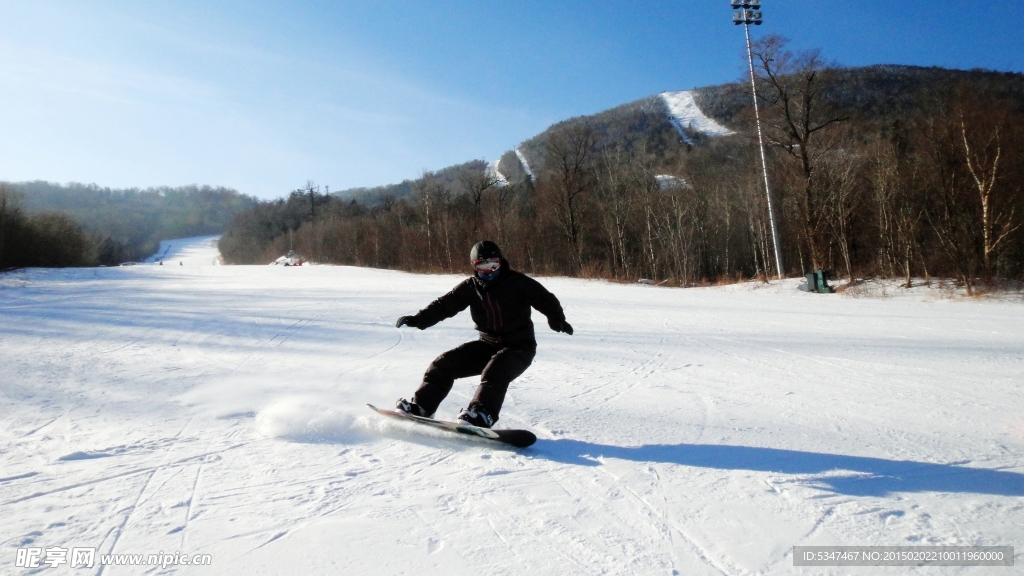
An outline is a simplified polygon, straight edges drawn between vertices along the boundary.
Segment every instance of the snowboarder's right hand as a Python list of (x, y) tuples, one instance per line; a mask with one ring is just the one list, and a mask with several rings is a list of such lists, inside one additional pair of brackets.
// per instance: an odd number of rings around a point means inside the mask
[(571, 325), (565, 320), (557, 321), (553, 321), (549, 320), (549, 326), (553, 331), (565, 333), (569, 335), (573, 335), (573, 329)]
[(396, 328), (400, 328), (404, 325), (407, 325), (411, 327), (423, 329), (418, 325), (417, 319), (413, 316), (401, 316), (396, 323)]

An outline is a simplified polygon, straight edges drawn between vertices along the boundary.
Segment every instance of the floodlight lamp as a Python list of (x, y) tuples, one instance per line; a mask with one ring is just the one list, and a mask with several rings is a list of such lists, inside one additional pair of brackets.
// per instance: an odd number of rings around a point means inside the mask
[(751, 10), (742, 10), (733, 14), (733, 20), (734, 24), (755, 24), (760, 25), (763, 20), (762, 13)]

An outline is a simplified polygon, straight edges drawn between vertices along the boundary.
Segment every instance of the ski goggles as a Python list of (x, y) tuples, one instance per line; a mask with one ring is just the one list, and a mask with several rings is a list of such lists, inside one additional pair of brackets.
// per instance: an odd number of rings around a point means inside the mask
[(493, 258), (474, 260), (472, 264), (475, 271), (486, 274), (490, 273), (498, 269), (501, 265), (500, 258)]

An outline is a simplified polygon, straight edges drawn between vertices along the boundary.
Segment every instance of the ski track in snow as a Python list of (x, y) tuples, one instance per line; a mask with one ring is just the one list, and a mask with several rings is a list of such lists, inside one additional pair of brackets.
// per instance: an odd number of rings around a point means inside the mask
[[(538, 318), (539, 352), (534, 364), (511, 388), (498, 427), (527, 427), (539, 434), (537, 445), (520, 451), (378, 417), (363, 406), (368, 402), (384, 406), (412, 392), (435, 355), (474, 336), (467, 312), (425, 331), (394, 328), (394, 318), (416, 311), (462, 279), (345, 267), (218, 266), (215, 237), (164, 242), (158, 261), (121, 268), (18, 271), (0, 275), (0, 407), (6, 415), (0, 428), (0, 517), (4, 518), (0, 574), (31, 573), (13, 566), (17, 547), (96, 547), (99, 554), (209, 553), (214, 567), (176, 566), (161, 572), (187, 574), (422, 573), (555, 574), (848, 574), (849, 568), (793, 568), (793, 545), (1016, 545), (1024, 519), (1024, 392), (1024, 303), (912, 298), (859, 299), (800, 292), (799, 281), (684, 290), (558, 278), (539, 279), (561, 299), (576, 335), (555, 334)], [(474, 380), (459, 380), (438, 414), (451, 417), (473, 395)], [(153, 567), (96, 566), (90, 574), (148, 573)], [(991, 568), (929, 568), (929, 574), (987, 574)]]

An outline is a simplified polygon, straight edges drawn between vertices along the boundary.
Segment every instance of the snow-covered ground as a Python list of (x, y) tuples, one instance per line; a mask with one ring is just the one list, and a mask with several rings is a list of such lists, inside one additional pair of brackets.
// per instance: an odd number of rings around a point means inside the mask
[(499, 165), (501, 160), (500, 158), (488, 163), (485, 172), (486, 175), (494, 178), (497, 180), (496, 186), (506, 186), (509, 184), (507, 178), (499, 171)]
[(536, 178), (530, 166), (524, 153), (517, 147), (514, 151), (522, 166), (524, 171), (532, 178)]
[[(397, 316), (414, 312), (459, 281), (458, 276), (428, 276), (346, 267), (216, 266), (216, 244), (201, 238), (166, 253), (167, 264), (95, 269), (32, 269), (0, 275), (0, 526), (0, 574), (56, 573), (323, 574), (903, 574), (908, 568), (793, 568), (793, 545), (1014, 545), (1020, 566), (1024, 515), (1024, 303), (969, 300), (847, 297), (801, 292), (798, 281), (686, 290), (557, 278), (540, 279), (561, 298), (576, 335), (555, 334), (538, 321), (539, 355), (530, 370), (513, 384), (498, 427), (529, 427), (540, 437), (533, 447), (516, 451), (382, 419), (363, 406), (368, 402), (386, 406), (414, 391), (424, 368), (439, 353), (474, 336), (467, 312), (427, 331), (393, 327)], [(96, 547), (101, 554), (211, 554), (212, 566), (17, 569), (17, 548)], [(454, 416), (475, 389), (469, 379), (459, 381), (438, 416)], [(927, 568), (927, 574), (1009, 574), (1013, 568)]]
[(683, 178), (673, 175), (656, 175), (655, 178), (661, 190), (672, 188), (692, 188), (692, 186)]
[(697, 105), (691, 91), (662, 92), (661, 96), (668, 108), (677, 129), (684, 138), (687, 137), (683, 129), (688, 128), (708, 135), (713, 137), (730, 135), (735, 133), (704, 114)]
[(146, 259), (144, 263), (157, 263), (164, 262), (169, 265), (220, 265), (220, 256), (217, 246), (219, 236), (202, 237), (170, 240), (161, 241), (157, 254)]

